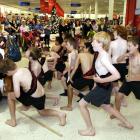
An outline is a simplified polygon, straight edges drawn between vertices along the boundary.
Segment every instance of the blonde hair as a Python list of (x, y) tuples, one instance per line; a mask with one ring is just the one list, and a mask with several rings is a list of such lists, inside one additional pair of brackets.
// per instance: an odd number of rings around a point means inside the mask
[(109, 34), (103, 31), (96, 33), (93, 38), (99, 42), (103, 44), (103, 50), (104, 48), (107, 52), (108, 51), (110, 42), (111, 40), (111, 38)]

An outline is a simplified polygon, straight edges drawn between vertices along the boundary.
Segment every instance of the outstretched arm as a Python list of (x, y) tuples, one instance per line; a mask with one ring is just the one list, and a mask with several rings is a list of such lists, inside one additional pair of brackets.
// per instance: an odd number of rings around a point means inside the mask
[(15, 97), (18, 98), (20, 97), (20, 83), (19, 78), (15, 77), (13, 77), (13, 84)]

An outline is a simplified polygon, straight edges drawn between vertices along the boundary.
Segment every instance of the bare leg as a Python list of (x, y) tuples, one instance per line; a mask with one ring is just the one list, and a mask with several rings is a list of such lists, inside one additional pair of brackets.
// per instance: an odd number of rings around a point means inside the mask
[(124, 95), (120, 93), (118, 93), (117, 95), (116, 93), (115, 100), (115, 107), (120, 113), (121, 104), (122, 98), (123, 100)]
[[(115, 94), (115, 107), (120, 113), (121, 101), (123, 99), (124, 95), (120, 93), (116, 93), (118, 94)], [(113, 114), (109, 117), (112, 119), (116, 118)]]
[(6, 121), (5, 123), (10, 126), (15, 127), (16, 125), (16, 118), (15, 109), (16, 109), (15, 105), (15, 101), (16, 100), (12, 99), (11, 94), (15, 94), (13, 93), (8, 93), (8, 105), (10, 113), (11, 119)]
[(67, 91), (66, 79), (64, 76), (61, 78), (61, 82), (65, 90), (66, 89)]
[(85, 130), (80, 130), (78, 131), (80, 135), (87, 136), (94, 136), (95, 135), (95, 131), (92, 124), (89, 111), (87, 107), (87, 102), (83, 99), (82, 98), (80, 102), (79, 102), (81, 114), (86, 124), (86, 128), (87, 127)]
[[(118, 83), (115, 83), (114, 85), (114, 89), (115, 97), (116, 99), (116, 94), (118, 94), (120, 87)], [(124, 95), (123, 94), (121, 101), (121, 106), (126, 107), (127, 107), (127, 102)]]
[(105, 105), (100, 106), (111, 115), (113, 115), (118, 119), (120, 120), (121, 124), (120, 125), (124, 127), (129, 129), (133, 129), (133, 127), (126, 119), (120, 112), (112, 107), (110, 106), (112, 105), (107, 105), (103, 104)]
[(59, 109), (63, 110), (72, 111), (72, 105), (73, 93), (73, 89), (70, 84), (68, 87), (68, 102), (67, 106), (62, 107)]
[(57, 72), (56, 75), (58, 76), (56, 76), (58, 80), (61, 80), (62, 74), (61, 72)]
[(62, 112), (57, 111), (50, 109), (43, 109), (45, 110), (40, 110), (38, 111), (40, 115), (45, 116), (51, 116), (58, 117), (60, 121), (59, 125), (64, 126), (66, 123), (66, 114)]

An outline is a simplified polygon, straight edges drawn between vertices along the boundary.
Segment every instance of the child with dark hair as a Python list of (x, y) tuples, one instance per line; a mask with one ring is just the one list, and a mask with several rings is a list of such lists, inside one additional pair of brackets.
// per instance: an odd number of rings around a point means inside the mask
[[(120, 56), (125, 54), (126, 53), (128, 49), (127, 42), (126, 37), (127, 39), (127, 32), (125, 27), (124, 26), (120, 26), (118, 25), (114, 30), (113, 35), (114, 33), (114, 39), (116, 40), (111, 41), (109, 51), (110, 57), (111, 55), (112, 62), (115, 67), (119, 72), (121, 77), (120, 78), (120, 79), (113, 82), (113, 92), (115, 96), (118, 92), (120, 86), (119, 85), (119, 81), (122, 82), (125, 80), (125, 75), (126, 75), (128, 71), (127, 69), (127, 65), (126, 60), (124, 60), (117, 62), (117, 60)], [(123, 98), (122, 103), (123, 106), (127, 106), (127, 104), (125, 98)]]
[(117, 60), (119, 62), (123, 60), (129, 59), (128, 71), (128, 75), (126, 77), (126, 82), (125, 80), (119, 90), (119, 92), (120, 93), (116, 94), (116, 104), (115, 102), (116, 108), (119, 112), (120, 110), (120, 104), (123, 97), (123, 95), (129, 96), (128, 95), (132, 92), (133, 92), (136, 98), (136, 99), (140, 100), (140, 38), (138, 37), (131, 37), (130, 39), (129, 37), (128, 44), (129, 52), (119, 57)]
[(12, 76), (13, 81), (14, 91), (9, 93), (8, 96), (8, 104), (10, 112), (11, 118), (11, 119), (6, 121), (6, 124), (10, 126), (14, 127), (17, 125), (16, 116), (16, 100), (17, 100), (24, 105), (23, 106), (27, 109), (32, 105), (37, 111), (40, 115), (45, 116), (54, 116), (60, 119), (60, 125), (63, 126), (66, 124), (66, 114), (61, 112), (50, 109), (45, 109), (45, 94), (44, 90), (42, 86), (37, 79), (33, 72), (31, 71), (27, 68), (17, 68), (16, 64), (11, 60), (10, 59), (6, 59), (2, 61), (0, 61), (0, 73), (3, 73), (9, 76)]
[(74, 68), (76, 60), (78, 55), (78, 51), (76, 50), (77, 46), (76, 40), (73, 38), (68, 38), (66, 48), (68, 52), (68, 65), (63, 71), (63, 77), (61, 78), (63, 86), (64, 86), (65, 94), (68, 94), (68, 102), (67, 106), (62, 107), (59, 109), (71, 111), (72, 109), (72, 99), (73, 97), (72, 88), (70, 84), (70, 75), (72, 71)]
[[(48, 65), (48, 61), (49, 61), (46, 57), (42, 57), (42, 54), (40, 49), (38, 48), (31, 48), (29, 51), (29, 57), (28, 55), (29, 61), (29, 70), (33, 72), (37, 78), (39, 82), (40, 82), (42, 86), (46, 86), (45, 85), (47, 81), (49, 86), (47, 87), (51, 88), (51, 83), (53, 76), (53, 70), (50, 70)], [(54, 100), (54, 105), (57, 105), (59, 100), (59, 97), (55, 96), (51, 96), (47, 98), (52, 99)]]
[(75, 66), (72, 72), (71, 73), (71, 84), (73, 88), (77, 90), (78, 97), (80, 97), (80, 100), (77, 101), (79, 101), (85, 96), (81, 93), (79, 93), (79, 90), (81, 90), (85, 88), (87, 85), (90, 91), (93, 88), (94, 84), (94, 83), (93, 79), (88, 79), (84, 77), (91, 76), (93, 76), (95, 72), (93, 65), (93, 58), (94, 60), (93, 50), (92, 46), (90, 42), (86, 42), (88, 43), (85, 43), (83, 50), (83, 52), (79, 53), (76, 61)]

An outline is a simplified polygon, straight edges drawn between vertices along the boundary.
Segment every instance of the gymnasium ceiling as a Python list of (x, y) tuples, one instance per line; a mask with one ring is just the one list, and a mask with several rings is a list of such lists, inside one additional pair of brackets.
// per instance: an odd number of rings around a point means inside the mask
[[(69, 14), (72, 11), (77, 11), (77, 13), (89, 13), (90, 5), (91, 5), (92, 12), (94, 15), (94, 10), (95, 0), (56, 0), (62, 8), (64, 11), (64, 12)], [(0, 0), (0, 4), (4, 4), (5, 5), (14, 7), (19, 8), (23, 10), (28, 10), (30, 8), (34, 9), (35, 7), (39, 7), (40, 3), (40, 0), (20, 0), (21, 1), (30, 1), (31, 3), (30, 7), (23, 7), (22, 5), (22, 7), (18, 5), (19, 0), (5, 0)], [(109, 0), (98, 0), (99, 6), (98, 5), (99, 9), (98, 10), (99, 14), (108, 14)], [(114, 13), (119, 14), (123, 14), (124, 0), (114, 0)], [(81, 6), (79, 7), (75, 7), (75, 8), (70, 6), (71, 2), (76, 2), (81, 3)]]

